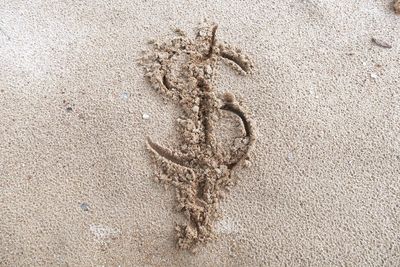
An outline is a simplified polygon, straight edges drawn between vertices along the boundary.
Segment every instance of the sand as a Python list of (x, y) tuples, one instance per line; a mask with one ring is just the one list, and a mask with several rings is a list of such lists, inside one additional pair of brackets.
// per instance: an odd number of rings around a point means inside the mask
[[(92, 1), (88, 3), (73, 1), (2, 1), (0, 8), (0, 266), (277, 266), (400, 265), (400, 92), (399, 85), (400, 69), (400, 16), (396, 15), (391, 1), (303, 1), (162, 1)], [(148, 40), (171, 40), (179, 28), (195, 39), (195, 29), (204, 19), (218, 24), (217, 39), (238, 48), (252, 60), (253, 72), (243, 77), (221, 62), (213, 79), (213, 89), (219, 101), (224, 101), (223, 92), (229, 92), (250, 114), (258, 138), (249, 154), (251, 166), (238, 170), (236, 183), (219, 203), (217, 212), (222, 215), (211, 223), (215, 238), (197, 245), (196, 253), (177, 248), (176, 224), (185, 224), (186, 219), (177, 208), (176, 193), (153, 179), (157, 170), (147, 146), (147, 137), (164, 147), (177, 150), (183, 139), (176, 120), (182, 115), (182, 107), (152, 88), (138, 60), (149, 47)], [(227, 145), (243, 133), (238, 117), (225, 113), (215, 125), (215, 139)]]

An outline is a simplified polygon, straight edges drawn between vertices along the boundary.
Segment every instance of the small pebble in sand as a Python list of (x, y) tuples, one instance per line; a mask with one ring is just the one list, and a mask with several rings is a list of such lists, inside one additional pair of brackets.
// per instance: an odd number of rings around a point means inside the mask
[(247, 168), (251, 167), (252, 164), (250, 160), (245, 160), (243, 163), (243, 167)]
[(377, 80), (378, 79), (378, 75), (375, 73), (371, 73), (370, 75), (373, 80)]
[(391, 47), (393, 46), (388, 43), (382, 40), (380, 40), (375, 38), (371, 38), (371, 41), (376, 45), (383, 48), (389, 48), (387, 49), (393, 48)]
[(89, 211), (89, 205), (86, 203), (81, 203), (80, 206), (83, 211)]
[(72, 107), (67, 107), (66, 110), (68, 112), (72, 112), (73, 111)]
[(228, 92), (225, 92), (223, 96), (225, 102), (232, 103), (235, 101), (235, 97), (232, 93)]
[(129, 93), (125, 92), (124, 91), (121, 95), (121, 96), (123, 100), (127, 100), (129, 97)]
[(396, 0), (398, 1), (395, 1), (394, 5), (394, 9), (396, 14), (400, 14), (400, 0)]
[(200, 112), (199, 111), (199, 106), (195, 105), (194, 107), (193, 105), (192, 111), (196, 113)]
[(290, 151), (287, 156), (287, 160), (290, 162), (292, 162), (294, 159), (294, 157), (292, 153)]
[(148, 120), (150, 118), (149, 114), (145, 113), (144, 114), (143, 112), (142, 117), (144, 120)]
[(210, 74), (211, 75), (213, 71), (210, 65), (207, 65), (204, 70), (206, 74)]
[(186, 33), (181, 29), (177, 28), (173, 30), (175, 31), (174, 32), (181, 36), (186, 36)]

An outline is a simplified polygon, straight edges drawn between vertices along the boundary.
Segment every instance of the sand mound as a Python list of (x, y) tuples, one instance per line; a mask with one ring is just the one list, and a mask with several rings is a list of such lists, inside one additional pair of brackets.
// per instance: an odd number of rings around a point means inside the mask
[[(177, 226), (178, 248), (193, 249), (195, 245), (213, 238), (213, 222), (218, 216), (217, 207), (220, 200), (227, 188), (234, 184), (234, 170), (243, 166), (248, 159), (248, 151), (254, 143), (255, 137), (252, 124), (246, 112), (236, 100), (233, 94), (228, 92), (219, 97), (213, 82), (219, 62), (224, 61), (242, 74), (250, 72), (252, 65), (247, 56), (243, 55), (239, 49), (235, 49), (225, 43), (218, 41), (216, 37), (217, 25), (209, 25), (198, 28), (194, 41), (178, 30), (179, 36), (166, 42), (155, 42), (142, 61), (146, 74), (153, 88), (159, 91), (162, 95), (175, 101), (182, 109), (183, 115), (176, 120), (182, 138), (177, 150), (167, 149), (149, 139), (148, 146), (161, 169), (157, 179), (162, 183), (175, 186), (178, 208), (187, 218), (187, 224)], [(230, 112), (238, 116), (242, 123), (240, 131), (244, 131), (243, 137), (234, 141), (227, 150), (217, 139), (214, 129), (221, 116), (221, 112)]]

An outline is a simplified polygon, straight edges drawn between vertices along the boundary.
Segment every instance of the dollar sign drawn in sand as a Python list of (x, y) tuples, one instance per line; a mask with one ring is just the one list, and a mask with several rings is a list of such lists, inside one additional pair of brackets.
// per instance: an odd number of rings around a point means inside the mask
[[(176, 30), (177, 36), (166, 42), (151, 42), (152, 46), (141, 60), (141, 64), (145, 70), (145, 75), (149, 80), (152, 87), (158, 91), (165, 97), (171, 99), (177, 103), (182, 110), (182, 115), (177, 121), (181, 142), (173, 149), (169, 149), (148, 138), (148, 147), (159, 167), (156, 177), (158, 181), (166, 185), (171, 185), (176, 189), (177, 207), (184, 215), (186, 223), (176, 226), (177, 236), (177, 246), (182, 249), (195, 249), (199, 243), (204, 243), (214, 238), (213, 223), (219, 217), (218, 206), (220, 200), (231, 186), (236, 183), (235, 170), (249, 164), (248, 154), (255, 141), (255, 136), (252, 123), (247, 113), (231, 92), (219, 93), (212, 82), (217, 71), (217, 67), (221, 61), (232, 67), (240, 74), (248, 74), (252, 68), (251, 61), (237, 49), (216, 39), (217, 25), (207, 25), (198, 28), (196, 36), (193, 40), (189, 38), (180, 30)], [(218, 142), (214, 127), (220, 120), (223, 112), (231, 113), (239, 119), (240, 123), (239, 132), (240, 136), (235, 141), (228, 145)]]

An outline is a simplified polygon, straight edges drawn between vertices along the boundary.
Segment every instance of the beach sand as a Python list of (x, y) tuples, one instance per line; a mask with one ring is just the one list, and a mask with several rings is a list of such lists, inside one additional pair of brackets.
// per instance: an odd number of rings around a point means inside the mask
[[(0, 8), (0, 266), (329, 266), (400, 266), (400, 16), (394, 13), (393, 2), (381, 0), (227, 1), (30, 1), (2, 0)], [(217, 39), (239, 48), (250, 58), (254, 66), (251, 74), (243, 76), (221, 63), (213, 84), (217, 92), (230, 92), (250, 111), (257, 138), (249, 154), (251, 165), (238, 171), (238, 181), (218, 206), (221, 216), (213, 225), (217, 238), (198, 246), (196, 253), (177, 249), (175, 227), (184, 217), (177, 211), (174, 188), (166, 189), (153, 178), (157, 168), (146, 145), (147, 136), (166, 147), (175, 148), (181, 140), (176, 121), (182, 114), (182, 107), (164, 97), (145, 80), (143, 67), (137, 63), (152, 39), (169, 40), (178, 27), (194, 39), (196, 27), (205, 20), (218, 24)], [(237, 121), (227, 118), (219, 124), (223, 141), (236, 135)]]

